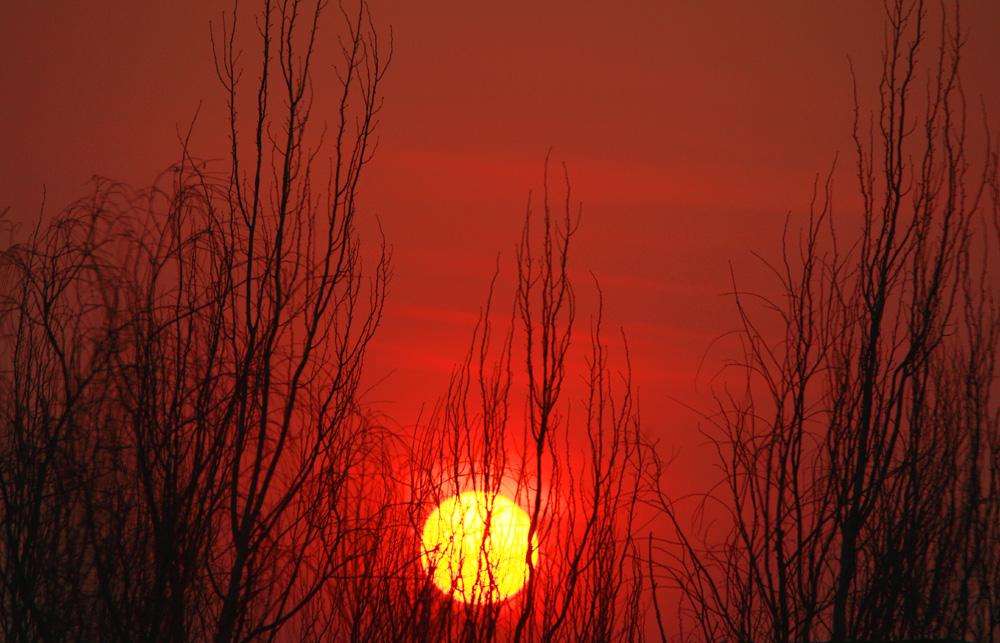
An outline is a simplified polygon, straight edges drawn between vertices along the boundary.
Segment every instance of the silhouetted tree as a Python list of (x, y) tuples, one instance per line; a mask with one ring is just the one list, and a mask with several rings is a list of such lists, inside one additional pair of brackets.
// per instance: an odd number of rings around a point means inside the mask
[[(627, 361), (621, 371), (612, 369), (601, 333), (600, 309), (591, 320), (589, 350), (577, 357), (572, 354), (577, 302), (567, 269), (571, 239), (577, 224), (567, 191), (564, 211), (553, 214), (546, 177), (542, 218), (528, 213), (517, 255), (517, 288), (508, 325), (495, 315), (495, 280), (465, 359), (455, 370), (447, 392), (425, 422), (419, 422), (396, 467), (399, 498), (372, 571), (359, 579), (350, 601), (357, 637), (343, 638), (353, 641), (642, 641), (645, 600), (637, 534), (639, 500), (652, 458), (641, 433)], [(505, 495), (531, 516), (531, 533), (521, 534), (529, 545), (527, 583), (507, 600), (493, 601), (486, 586), (471, 602), (458, 602), (434, 586), (421, 564), (420, 535), (428, 514), (445, 499), (470, 491)], [(496, 588), (492, 569), (484, 569), (483, 581)], [(567, 398), (581, 393), (578, 406)]]
[[(0, 355), (0, 624), (3, 640), (231, 641), (548, 641), (641, 639), (643, 575), (634, 534), (641, 485), (652, 456), (639, 431), (629, 369), (611, 370), (598, 311), (591, 321), (589, 360), (579, 359), (583, 396), (580, 415), (570, 420), (566, 385), (577, 304), (566, 267), (575, 226), (568, 190), (561, 218), (550, 212), (547, 177), (540, 230), (529, 211), (517, 256), (518, 281), (510, 328), (497, 343), (488, 303), (468, 353), (431, 418), (407, 438), (393, 434), (359, 400), (358, 384), (366, 348), (378, 323), (389, 270), (385, 246), (373, 249), (374, 266), (366, 274), (355, 226), (358, 179), (370, 157), (384, 61), (364, 4), (346, 14), (333, 124), (314, 134), (311, 125), (317, 34), (327, 3), (264, 0), (254, 20), (259, 38), (255, 83), (243, 86), (242, 17), (232, 13), (214, 33), (219, 77), (229, 99), (229, 167), (220, 169), (188, 155), (145, 191), (100, 179), (91, 196), (74, 204), (0, 256)], [(533, 524), (526, 540), (538, 543), (524, 589), (509, 601), (456, 602), (435, 588), (420, 563), (420, 531), (428, 513), (444, 498), (472, 489), (508, 495), (528, 511)], [(514, 355), (523, 360), (524, 399), (514, 395), (519, 370)]]
[(703, 541), (682, 525), (676, 506), (661, 495), (661, 506), (677, 527), (678, 542), (662, 542), (652, 572), (669, 576), (681, 587), (687, 635), (704, 641), (843, 641), (945, 638), (997, 641), (1000, 637), (998, 602), (1000, 408), (996, 399), (1000, 342), (1000, 296), (995, 279), (998, 241), (997, 143), (987, 133), (981, 174), (970, 174), (965, 101), (958, 74), (963, 42), (956, 9), (941, 16), (940, 41), (934, 42), (929, 7), (921, 0), (895, 0), (887, 3), (886, 45), (879, 108), (867, 128), (857, 108), (854, 128), (862, 209), (859, 229), (843, 241), (855, 218), (833, 221), (829, 181), (820, 194), (803, 231), (796, 237), (787, 226), (782, 261), (771, 267), (781, 282), (781, 298), (764, 301), (777, 323), (752, 313), (746, 294), (737, 294), (743, 352), (741, 384), (720, 393), (718, 412), (710, 417), (725, 479), (704, 510), (730, 529), (720, 540), (703, 531)]
[[(385, 61), (363, 2), (352, 15), (340, 8), (347, 30), (336, 66), (341, 89), (324, 132), (310, 127), (316, 39), (326, 2), (264, 1), (256, 22), (261, 57), (247, 96), (253, 106), (249, 137), (242, 134), (239, 107), (245, 103), (235, 12), (218, 33), (218, 72), (230, 99), (231, 166), (218, 174), (187, 156), (150, 190), (134, 192), (112, 182), (98, 181), (92, 196), (75, 204), (2, 254), (3, 291), (0, 306), (0, 623), (4, 640), (240, 641), (273, 640), (281, 630), (312, 636), (313, 626), (297, 621), (361, 554), (354, 543), (378, 524), (377, 512), (357, 503), (359, 484), (385, 459), (374, 457), (385, 437), (358, 405), (358, 383), (365, 350), (378, 322), (389, 268), (384, 244), (366, 276), (355, 226), (358, 178), (370, 155)], [(315, 161), (321, 154), (333, 158), (328, 169)]]

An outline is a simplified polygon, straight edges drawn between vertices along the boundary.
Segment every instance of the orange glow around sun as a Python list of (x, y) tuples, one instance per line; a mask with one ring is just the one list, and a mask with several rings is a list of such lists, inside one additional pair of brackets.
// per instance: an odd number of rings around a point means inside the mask
[[(529, 572), (528, 555), (529, 516), (514, 503), (503, 496), (474, 491), (450, 498), (441, 503), (429, 516), (423, 528), (421, 562), (436, 586), (456, 600), (467, 603), (501, 602), (519, 591), (527, 580)], [(532, 534), (531, 547), (531, 566), (538, 561), (538, 539)]]

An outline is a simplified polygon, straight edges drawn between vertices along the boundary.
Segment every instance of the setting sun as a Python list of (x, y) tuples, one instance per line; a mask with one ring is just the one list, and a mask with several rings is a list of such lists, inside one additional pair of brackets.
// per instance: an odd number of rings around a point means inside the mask
[[(462, 602), (479, 603), (502, 601), (520, 590), (528, 578), (528, 536), (530, 529), (530, 517), (513, 502), (500, 495), (491, 496), (481, 492), (469, 492), (444, 500), (429, 516), (423, 528), (421, 561), (435, 585), (445, 593)], [(531, 537), (531, 565), (536, 565), (538, 558), (538, 544), (536, 536)]]

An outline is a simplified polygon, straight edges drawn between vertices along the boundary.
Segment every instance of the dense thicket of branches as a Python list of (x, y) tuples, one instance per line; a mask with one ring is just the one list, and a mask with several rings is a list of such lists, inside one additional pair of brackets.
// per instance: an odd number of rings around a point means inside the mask
[[(685, 535), (660, 567), (681, 585), (690, 636), (705, 641), (831, 641), (947, 638), (1000, 641), (1000, 405), (997, 398), (1000, 309), (997, 144), (987, 136), (986, 156), (973, 171), (969, 154), (984, 152), (967, 137), (965, 100), (958, 75), (963, 39), (955, 13), (932, 25), (930, 2), (899, 0), (887, 3), (886, 45), (879, 107), (869, 125), (856, 116), (857, 171), (863, 204), (859, 228), (852, 216), (833, 221), (829, 183), (800, 235), (786, 234), (784, 260), (773, 267), (784, 292), (766, 303), (775, 320), (754, 313), (747, 294), (737, 295), (743, 333), (742, 384), (726, 387), (712, 420), (725, 478), (718, 498), (732, 530), (720, 540)], [(676, 508), (664, 499), (661, 505), (676, 520)]]
[(572, 356), (577, 302), (567, 269), (570, 244), (577, 222), (571, 210), (568, 179), (562, 212), (553, 213), (546, 179), (541, 222), (535, 221), (529, 209), (518, 253), (518, 282), (512, 319), (499, 342), (488, 304), (465, 361), (453, 376), (448, 394), (415, 438), (408, 486), (420, 495), (409, 520), (415, 529), (432, 506), (447, 496), (471, 490), (505, 494), (525, 509), (533, 521), (529, 540), (538, 537), (539, 563), (531, 566), (525, 588), (509, 602), (485, 608), (463, 607), (431, 591), (426, 577), (420, 579), (413, 608), (418, 610), (415, 641), (623, 641), (641, 639), (644, 619), (643, 571), (636, 537), (641, 492), (652, 458), (639, 428), (638, 408), (633, 401), (629, 368), (613, 369), (602, 337), (600, 310), (590, 320), (589, 350), (582, 364)]
[[(456, 368), (447, 392), (430, 415), (393, 449), (392, 474), (384, 497), (379, 529), (371, 531), (352, 567), (351, 580), (323, 599), (342, 638), (351, 641), (611, 641), (642, 640), (644, 623), (644, 575), (635, 537), (640, 494), (651, 454), (639, 431), (638, 415), (631, 396), (628, 368), (612, 370), (600, 332), (600, 314), (592, 319), (589, 356), (582, 364), (571, 355), (576, 302), (565, 264), (575, 224), (568, 208), (558, 216), (552, 215), (546, 195), (541, 225), (528, 216), (518, 254), (518, 283), (513, 311), (508, 323), (492, 309), (493, 288), (464, 361)], [(469, 491), (502, 494), (518, 503), (533, 519), (528, 541), (538, 538), (538, 562), (529, 568), (527, 585), (507, 601), (458, 602), (435, 587), (421, 565), (420, 534), (428, 514), (444, 499)], [(480, 570), (485, 583), (496, 584), (490, 568)], [(567, 390), (583, 392), (583, 400), (569, 400)], [(565, 382), (577, 374), (583, 386)], [(491, 589), (484, 585), (478, 596), (490, 595)], [(580, 408), (572, 422), (569, 409)]]
[[(375, 248), (373, 266), (365, 273), (355, 223), (358, 179), (370, 156), (384, 62), (364, 5), (344, 22), (333, 125), (313, 133), (313, 72), (325, 2), (266, 1), (254, 20), (260, 40), (255, 83), (243, 86), (242, 17), (232, 14), (214, 34), (219, 77), (228, 97), (232, 164), (220, 172), (187, 156), (151, 189), (134, 191), (109, 180), (3, 253), (0, 322), (0, 628), (3, 640), (234, 641), (284, 640), (421, 641), (632, 639), (641, 626), (641, 574), (632, 530), (645, 457), (627, 371), (616, 381), (600, 336), (600, 316), (593, 320), (581, 419), (571, 426), (563, 389), (576, 309), (566, 265), (573, 230), (568, 192), (563, 220), (551, 215), (547, 192), (541, 233), (527, 224), (519, 251), (516, 312), (528, 385), (523, 400), (513, 393), (514, 318), (493, 364), (489, 355), (494, 320), (485, 312), (473, 346), (433, 417), (405, 440), (387, 433), (358, 402), (358, 385), (365, 349), (378, 323), (389, 270), (385, 247)], [(461, 605), (439, 591), (420, 567), (419, 534), (425, 515), (445, 497), (470, 489), (507, 494), (529, 510), (542, 555), (519, 596), (507, 602)], [(333, 150), (329, 168), (319, 158)]]
[[(467, 354), (433, 413), (410, 432), (392, 432), (358, 399), (363, 356), (379, 322), (390, 267), (384, 242), (362, 247), (356, 229), (359, 176), (371, 157), (385, 57), (363, 3), (343, 18), (335, 95), (322, 130), (312, 124), (319, 27), (329, 13), (325, 1), (264, 0), (254, 22), (259, 58), (251, 64), (238, 45), (247, 19), (233, 14), (214, 33), (218, 73), (229, 102), (230, 164), (221, 170), (185, 156), (151, 188), (137, 192), (110, 181), (0, 253), (0, 638), (6, 641), (513, 641), (518, 642), (637, 641), (672, 630), (655, 598), (666, 576), (679, 586), (685, 638), (708, 641), (822, 641), (958, 638), (1000, 642), (1000, 407), (998, 400), (1000, 191), (997, 142), (990, 140), (973, 173), (958, 66), (963, 39), (955, 19), (942, 18), (939, 43), (923, 0), (889, 2), (882, 100), (870, 127), (855, 119), (861, 216), (834, 220), (828, 183), (800, 235), (788, 234), (777, 274), (783, 294), (766, 302), (778, 323), (760, 319), (744, 293), (736, 297), (744, 331), (739, 385), (722, 391), (714, 421), (724, 477), (718, 498), (728, 532), (692, 534), (670, 498), (656, 487), (660, 462), (642, 434), (627, 359), (615, 370), (602, 336), (600, 308), (590, 320), (589, 347), (576, 359), (577, 301), (567, 266), (577, 222), (567, 186), (564, 205), (554, 208), (546, 175), (541, 217), (527, 212), (508, 324), (494, 312), (494, 284)], [(421, 564), (419, 533), (428, 514), (444, 498), (472, 490), (507, 495), (532, 519), (527, 585), (508, 601), (458, 603), (434, 586)]]
[[(67, 209), (2, 255), (3, 290), (0, 313), (0, 628), (4, 641), (59, 640), (269, 640), (337, 579), (358, 553), (353, 542), (376, 517), (358, 509), (359, 481), (382, 461), (365, 455), (382, 443), (378, 432), (358, 411), (357, 390), (364, 351), (378, 322), (388, 272), (384, 250), (364, 276), (355, 226), (357, 179), (370, 154), (370, 138), (379, 106), (377, 88), (386, 65), (364, 9), (343, 18), (348, 30), (337, 66), (342, 90), (325, 133), (309, 129), (316, 34), (326, 3), (266, 2), (256, 20), (261, 51), (256, 84), (244, 91), (235, 15), (218, 33), (219, 75), (230, 97), (232, 166), (217, 176), (187, 157), (150, 190), (133, 192), (111, 182), (97, 182), (92, 196)], [(318, 153), (334, 157), (326, 177), (315, 160)], [(250, 117), (238, 112), (250, 97)]]

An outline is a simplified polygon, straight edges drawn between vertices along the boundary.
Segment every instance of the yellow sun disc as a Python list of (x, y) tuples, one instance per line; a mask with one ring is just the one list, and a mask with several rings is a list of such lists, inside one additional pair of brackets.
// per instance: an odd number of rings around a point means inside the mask
[[(429, 516), (423, 528), (421, 562), (436, 586), (454, 599), (468, 603), (499, 602), (518, 592), (527, 580), (530, 568), (528, 563), (530, 520), (529, 515), (511, 501), (501, 495), (488, 495), (482, 492), (469, 492), (444, 500)], [(538, 561), (537, 537), (531, 536), (531, 567)]]

